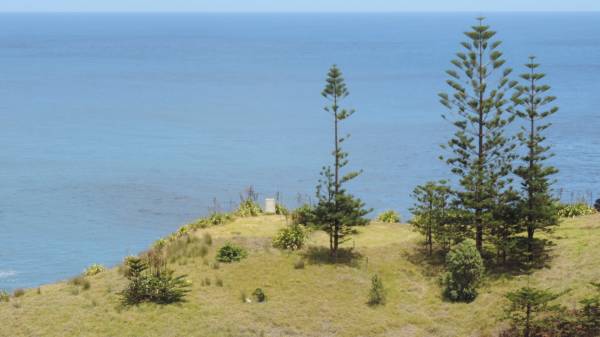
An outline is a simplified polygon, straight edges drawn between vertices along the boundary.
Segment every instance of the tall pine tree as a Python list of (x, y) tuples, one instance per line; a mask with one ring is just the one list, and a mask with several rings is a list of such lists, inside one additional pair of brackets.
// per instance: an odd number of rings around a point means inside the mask
[(349, 95), (345, 82), (339, 69), (334, 65), (329, 70), (325, 88), (322, 92), (322, 96), (330, 102), (324, 109), (333, 117), (333, 130), (334, 149), (332, 153), (333, 157), (333, 166), (323, 166), (317, 192), (318, 203), (314, 210), (316, 221), (329, 235), (330, 247), (330, 254), (336, 258), (339, 246), (352, 231), (352, 227), (366, 225), (369, 221), (363, 217), (371, 211), (364, 208), (364, 203), (347, 192), (343, 185), (356, 177), (362, 172), (349, 172), (342, 175), (341, 169), (348, 164), (348, 153), (342, 150), (342, 143), (350, 136), (340, 137), (339, 132), (339, 124), (353, 114), (354, 110), (345, 109), (340, 107), (340, 102)]
[(506, 94), (515, 84), (508, 79), (512, 69), (506, 68), (502, 52), (498, 51), (501, 41), (492, 41), (496, 33), (483, 23), (484, 18), (478, 18), (478, 24), (472, 27), (472, 31), (464, 32), (469, 41), (460, 43), (465, 50), (456, 54), (457, 58), (452, 61), (455, 69), (446, 71), (449, 76), (447, 83), (455, 93), (451, 95), (444, 93), (439, 94), (441, 103), (453, 113), (454, 117), (442, 116), (452, 122), (456, 129), (453, 138), (444, 146), (450, 153), (445, 159), (459, 179), (461, 189), (457, 191), (458, 203), (470, 215), (465, 218), (474, 229), (477, 250), (482, 250), (484, 232), (494, 221), (493, 215), (497, 200), (504, 199), (497, 197), (509, 183), (507, 177), (512, 170), (511, 164), (513, 156), (514, 145), (504, 133), (505, 127), (511, 122), (512, 117), (507, 117), (507, 106), (510, 102), (505, 98)]
[(553, 155), (549, 153), (549, 146), (542, 145), (546, 138), (543, 133), (551, 124), (543, 121), (558, 111), (558, 107), (551, 105), (556, 98), (547, 94), (551, 87), (540, 82), (546, 75), (537, 71), (539, 64), (535, 62), (535, 57), (531, 56), (526, 66), (529, 71), (519, 76), (523, 82), (517, 86), (517, 92), (513, 99), (517, 106), (516, 115), (526, 123), (518, 135), (519, 142), (527, 151), (521, 158), (523, 164), (514, 171), (522, 180), (523, 197), (520, 209), (526, 225), (529, 258), (533, 259), (533, 249), (534, 235), (537, 230), (547, 231), (558, 224), (557, 213), (555, 207), (555, 201), (550, 192), (551, 182), (549, 177), (558, 172), (556, 168), (545, 164), (546, 160)]

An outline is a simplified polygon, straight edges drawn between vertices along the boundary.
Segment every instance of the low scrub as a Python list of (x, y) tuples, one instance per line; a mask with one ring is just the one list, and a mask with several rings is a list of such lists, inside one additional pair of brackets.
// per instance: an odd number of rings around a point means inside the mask
[(216, 256), (216, 260), (220, 262), (228, 263), (233, 262), (237, 262), (246, 257), (247, 257), (247, 251), (241, 247), (231, 243), (227, 243), (219, 249)]
[(3, 302), (9, 302), (10, 298), (10, 296), (8, 292), (4, 290), (0, 290), (0, 303)]
[(106, 269), (103, 265), (97, 264), (92, 264), (92, 265), (88, 267), (85, 269), (83, 274), (86, 276), (93, 276), (98, 274), (106, 270)]
[(472, 240), (466, 240), (461, 243), (454, 246), (446, 256), (446, 266), (448, 271), (443, 277), (442, 282), (445, 286), (444, 295), (447, 299), (453, 301), (470, 302), (476, 298), (477, 294), (477, 289), (484, 275), (484, 264), (481, 256)]
[(249, 198), (244, 200), (243, 200), (238, 207), (238, 208), (235, 213), (237, 216), (242, 217), (250, 217), (257, 216), (261, 214), (262, 214), (262, 210), (260, 206), (255, 200)]
[(283, 215), (286, 216), (289, 214), (289, 210), (282, 204), (278, 202), (277, 202), (275, 206), (275, 214), (279, 215)]
[(580, 216), (589, 215), (593, 214), (597, 212), (597, 210), (585, 203), (579, 202), (580, 203), (566, 204), (559, 204), (557, 207), (558, 217), (570, 218)]
[(308, 236), (306, 230), (303, 225), (295, 224), (286, 227), (279, 230), (275, 237), (273, 239), (273, 246), (277, 248), (289, 250), (297, 250), (302, 248)]
[(378, 221), (386, 223), (399, 223), (401, 220), (399, 213), (393, 210), (387, 210), (380, 214), (377, 218)]
[(20, 297), (24, 296), (25, 294), (25, 290), (20, 288), (16, 289), (15, 289), (13, 293), (13, 297), (17, 298)]

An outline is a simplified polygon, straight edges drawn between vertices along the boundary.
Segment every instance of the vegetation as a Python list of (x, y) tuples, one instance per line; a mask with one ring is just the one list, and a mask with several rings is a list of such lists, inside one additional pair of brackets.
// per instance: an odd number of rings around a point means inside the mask
[(168, 304), (182, 301), (189, 290), (187, 289), (190, 285), (185, 279), (185, 275), (175, 277), (172, 270), (167, 269), (165, 262), (154, 260), (150, 265), (142, 259), (137, 257), (130, 257), (126, 259), (126, 270), (125, 275), (129, 282), (125, 289), (121, 293), (123, 304), (133, 305), (145, 302), (151, 302), (161, 304)]
[(309, 204), (305, 204), (295, 209), (291, 214), (291, 219), (293, 224), (297, 224), (301, 225), (310, 226), (314, 225), (316, 221), (315, 217), (314, 210)]
[(257, 201), (258, 195), (252, 186), (251, 186), (246, 189), (245, 194), (240, 196), (240, 203), (236, 212), (234, 213), (238, 216), (243, 217), (253, 217), (262, 214), (262, 210), (260, 206)]
[(247, 255), (247, 251), (243, 248), (234, 244), (228, 242), (221, 247), (218, 251), (216, 258), (217, 261), (226, 263), (237, 262), (248, 256)]
[(276, 236), (274, 237), (273, 242), (274, 247), (282, 249), (291, 250), (297, 250), (302, 248), (307, 238), (307, 230), (301, 225), (293, 224), (284, 228), (280, 229)]
[(549, 177), (557, 173), (557, 169), (543, 164), (552, 155), (548, 153), (549, 147), (542, 144), (546, 138), (542, 133), (551, 125), (543, 121), (558, 111), (557, 106), (548, 107), (556, 98), (552, 96), (544, 96), (551, 88), (547, 85), (543, 85), (539, 83), (546, 75), (535, 71), (539, 66), (535, 61), (535, 57), (530, 57), (530, 62), (526, 66), (529, 71), (521, 75), (523, 83), (516, 87), (517, 92), (513, 99), (517, 106), (516, 115), (525, 121), (527, 126), (523, 126), (518, 138), (522, 146), (527, 149), (526, 154), (521, 157), (523, 164), (514, 171), (522, 180), (523, 195), (520, 207), (520, 217), (526, 224), (527, 239), (529, 258), (533, 260), (533, 253), (534, 235), (536, 231), (542, 230), (546, 231), (559, 224), (555, 208), (555, 200), (551, 195)]
[(103, 266), (99, 264), (92, 264), (92, 265), (85, 269), (83, 274), (86, 276), (93, 276), (98, 274), (106, 270), (107, 269)]
[(399, 213), (393, 210), (389, 210), (382, 212), (377, 218), (378, 221), (388, 223), (399, 223), (401, 220)]
[(333, 128), (334, 148), (333, 153), (334, 161), (333, 166), (327, 166), (323, 167), (316, 194), (319, 201), (314, 210), (315, 223), (330, 235), (330, 255), (337, 260), (339, 245), (345, 241), (348, 234), (352, 233), (354, 227), (367, 225), (368, 220), (363, 217), (371, 211), (364, 209), (364, 202), (345, 191), (344, 185), (358, 176), (361, 172), (349, 172), (342, 176), (340, 170), (348, 164), (348, 153), (343, 151), (341, 145), (349, 136), (339, 137), (339, 124), (351, 116), (355, 112), (340, 107), (341, 101), (349, 95), (345, 82), (339, 69), (335, 65), (330, 68), (322, 95), (331, 104), (325, 107), (325, 111), (331, 114), (333, 118)]
[(587, 204), (583, 202), (580, 202), (572, 204), (558, 204), (557, 209), (557, 216), (565, 218), (571, 218), (579, 216), (590, 215), (596, 213), (596, 210)]
[(452, 231), (453, 227), (449, 221), (448, 208), (448, 201), (450, 194), (450, 190), (444, 181), (438, 183), (434, 182), (429, 182), (424, 185), (415, 187), (412, 196), (416, 202), (414, 206), (411, 210), (414, 216), (411, 223), (419, 232), (425, 236), (425, 243), (428, 249), (429, 257), (433, 252), (433, 242), (436, 241), (441, 245), (443, 249), (447, 249), (454, 239)]
[(538, 335), (537, 331), (542, 328), (540, 316), (545, 314), (554, 309), (556, 309), (548, 304), (560, 296), (559, 294), (555, 294), (547, 290), (539, 290), (528, 286), (509, 293), (506, 296), (510, 302), (510, 306), (506, 309), (506, 319), (510, 320), (512, 327), (512, 331), (517, 333), (520, 336), (529, 337)]
[(503, 53), (498, 50), (501, 42), (492, 40), (496, 33), (483, 23), (483, 18), (479, 18), (477, 25), (473, 26), (471, 31), (465, 33), (469, 40), (462, 43), (465, 52), (456, 53), (457, 57), (452, 63), (456, 69), (447, 71), (449, 78), (447, 83), (454, 92), (452, 95), (445, 93), (440, 94), (441, 103), (450, 110), (454, 117), (444, 116), (444, 118), (450, 120), (456, 129), (454, 135), (444, 147), (450, 153), (444, 158), (451, 168), (451, 172), (458, 177), (461, 189), (456, 191), (456, 205), (465, 211), (463, 219), (468, 228), (473, 228), (477, 249), (481, 252), (483, 248), (484, 231), (492, 231), (491, 224), (502, 226), (504, 220), (495, 210), (509, 201), (510, 181), (507, 177), (512, 170), (511, 162), (514, 157), (514, 145), (505, 134), (505, 129), (513, 118), (506, 116), (509, 102), (505, 97), (507, 93), (515, 84), (509, 81), (508, 77), (512, 70), (504, 67)]
[[(576, 304), (595, 295), (596, 290), (588, 284), (600, 280), (600, 269), (588, 267), (598, 264), (600, 252), (600, 215), (563, 219), (561, 225), (552, 233), (540, 233), (540, 237), (555, 242), (548, 268), (533, 270), (530, 277), (493, 275), (480, 285), (478, 298), (468, 304), (444, 301), (438, 281), (445, 271), (443, 265), (425, 259), (419, 249), (422, 237), (407, 226), (375, 222), (357, 229), (358, 235), (354, 236), (354, 259), (333, 265), (314, 252), (328, 252), (329, 236), (319, 230), (311, 232), (306, 249), (285, 254), (267, 248), (278, 231), (287, 225), (284, 217), (272, 215), (237, 219), (221, 226), (210, 227), (189, 234), (201, 239), (207, 234), (213, 238), (207, 258), (213, 261), (219, 247), (229, 241), (248, 250), (249, 255), (242, 263), (226, 264), (215, 270), (199, 256), (187, 258), (186, 264), (175, 263), (169, 265), (176, 275), (186, 275), (191, 285), (183, 303), (163, 306), (148, 302), (123, 307), (120, 293), (130, 282), (123, 274), (126, 268), (112, 268), (89, 278), (94, 286), (76, 296), (67, 295), (73, 286), (66, 282), (41, 286), (41, 294), (31, 291), (9, 303), (0, 303), (0, 336), (80, 336), (83, 330), (88, 337), (105, 336), (226, 336), (287, 335), (310, 336), (413, 336), (436, 337), (471, 336), (495, 336), (504, 325), (499, 319), (505, 316), (503, 308), (510, 305), (504, 294), (531, 284), (541, 284), (557, 293), (572, 290), (552, 302), (571, 309)], [(366, 304), (374, 270), (384, 281), (387, 304), (374, 310)], [(262, 287), (269, 299), (264, 306), (248, 305), (240, 301), (240, 292)], [(293, 264), (304, 259), (305, 269), (293, 270)], [(212, 280), (212, 287), (200, 287), (201, 281), (207, 277)], [(223, 287), (214, 286), (217, 275), (225, 281)], [(583, 304), (576, 306), (583, 316)], [(336, 317), (328, 322), (324, 315)], [(294, 314), (290, 314), (291, 303), (294, 307)], [(472, 319), (475, 311), (478, 319)]]
[(252, 294), (252, 295), (256, 302), (257, 302), (261, 303), (266, 301), (266, 296), (262, 289), (260, 288), (256, 288)]
[(10, 296), (8, 292), (4, 290), (0, 290), (0, 303), (3, 302), (9, 302), (10, 298)]
[(596, 293), (591, 296), (579, 301), (579, 306), (572, 308), (568, 308), (555, 301), (563, 294), (556, 294), (549, 291), (532, 288), (528, 286), (507, 294), (507, 297), (510, 301), (510, 305), (506, 310), (507, 314), (505, 318), (509, 320), (511, 324), (510, 328), (501, 333), (500, 337), (518, 337), (522, 336), (533, 337), (560, 337), (564, 336), (593, 337), (600, 335), (600, 292), (599, 294), (600, 284), (596, 283), (590, 283), (596, 289)]
[(371, 280), (371, 288), (369, 294), (368, 300), (368, 304), (372, 306), (380, 305), (384, 305), (386, 301), (386, 292), (384, 288), (383, 283), (379, 275), (374, 275)]
[(452, 248), (446, 257), (446, 266), (448, 271), (443, 278), (443, 283), (445, 287), (444, 292), (444, 296), (452, 301), (459, 301), (470, 302), (474, 300), (478, 294), (477, 289), (481, 282), (484, 275), (484, 266), (483, 261), (474, 243), (470, 240), (466, 240)]

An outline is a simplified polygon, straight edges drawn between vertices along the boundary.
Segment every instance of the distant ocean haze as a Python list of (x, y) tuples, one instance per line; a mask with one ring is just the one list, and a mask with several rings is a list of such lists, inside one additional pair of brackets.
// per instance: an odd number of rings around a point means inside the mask
[[(351, 94), (342, 106), (356, 108), (356, 114), (342, 124), (342, 132), (353, 135), (344, 145), (350, 153), (348, 168), (365, 170), (348, 188), (374, 209), (373, 216), (385, 209), (399, 209), (404, 220), (409, 219), (410, 191), (424, 181), (450, 177), (448, 168), (438, 158), (441, 144), (449, 139), (453, 128), (439, 116), (446, 111), (438, 102), (437, 93), (446, 90), (446, 72), (464, 37), (461, 33), (475, 23), (474, 14), (0, 14), (0, 141), (0, 288), (31, 287), (73, 276), (92, 263), (115, 265), (126, 255), (139, 252), (180, 225), (207, 213), (215, 198), (224, 211), (239, 201), (239, 193), (252, 184), (263, 199), (279, 192), (283, 201), (292, 207), (313, 197), (320, 167), (331, 162), (331, 119), (323, 109), (324, 101), (320, 94), (328, 67), (335, 63), (343, 70)], [(555, 187), (566, 201), (579, 196), (600, 197), (600, 115), (596, 109), (600, 104), (600, 14), (489, 14), (487, 21), (497, 32), (509, 64), (520, 74), (529, 55), (536, 54), (561, 109), (554, 117), (547, 138), (557, 156), (551, 160), (560, 170)]]

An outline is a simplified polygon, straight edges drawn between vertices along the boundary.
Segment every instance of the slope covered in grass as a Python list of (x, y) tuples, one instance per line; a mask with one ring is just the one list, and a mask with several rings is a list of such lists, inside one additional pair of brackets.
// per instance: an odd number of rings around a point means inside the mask
[[(352, 256), (344, 255), (337, 265), (328, 264), (325, 233), (315, 232), (310, 236), (309, 247), (299, 252), (283, 252), (271, 247), (271, 238), (286, 222), (279, 215), (237, 219), (231, 223), (199, 230), (193, 234), (199, 238), (209, 232), (213, 239), (206, 256), (197, 255), (197, 246), (201, 240), (193, 241), (169, 265), (179, 274), (187, 274), (192, 286), (186, 302), (172, 305), (143, 304), (138, 306), (122, 307), (118, 293), (126, 284), (117, 267), (87, 278), (91, 284), (90, 289), (64, 282), (27, 290), (25, 295), (0, 304), (0, 336), (494, 336), (500, 327), (505, 293), (528, 283), (525, 276), (491, 275), (483, 286), (477, 299), (469, 304), (444, 302), (438, 281), (441, 268), (424, 260), (421, 250), (421, 238), (408, 225), (373, 223), (363, 229), (344, 246), (352, 248)], [(555, 244), (548, 268), (536, 271), (530, 279), (531, 284), (559, 291), (572, 289), (560, 299), (565, 305), (572, 305), (593, 291), (588, 282), (600, 280), (600, 214), (564, 220), (559, 229), (549, 237)], [(213, 265), (216, 249), (227, 241), (240, 244), (249, 251), (248, 257), (239, 263)], [(372, 307), (367, 305), (371, 276), (376, 273), (380, 275), (388, 292), (386, 306)], [(244, 303), (241, 298), (260, 286), (268, 296), (265, 303)], [(304, 269), (295, 269), (294, 264), (301, 259), (305, 261)]]

